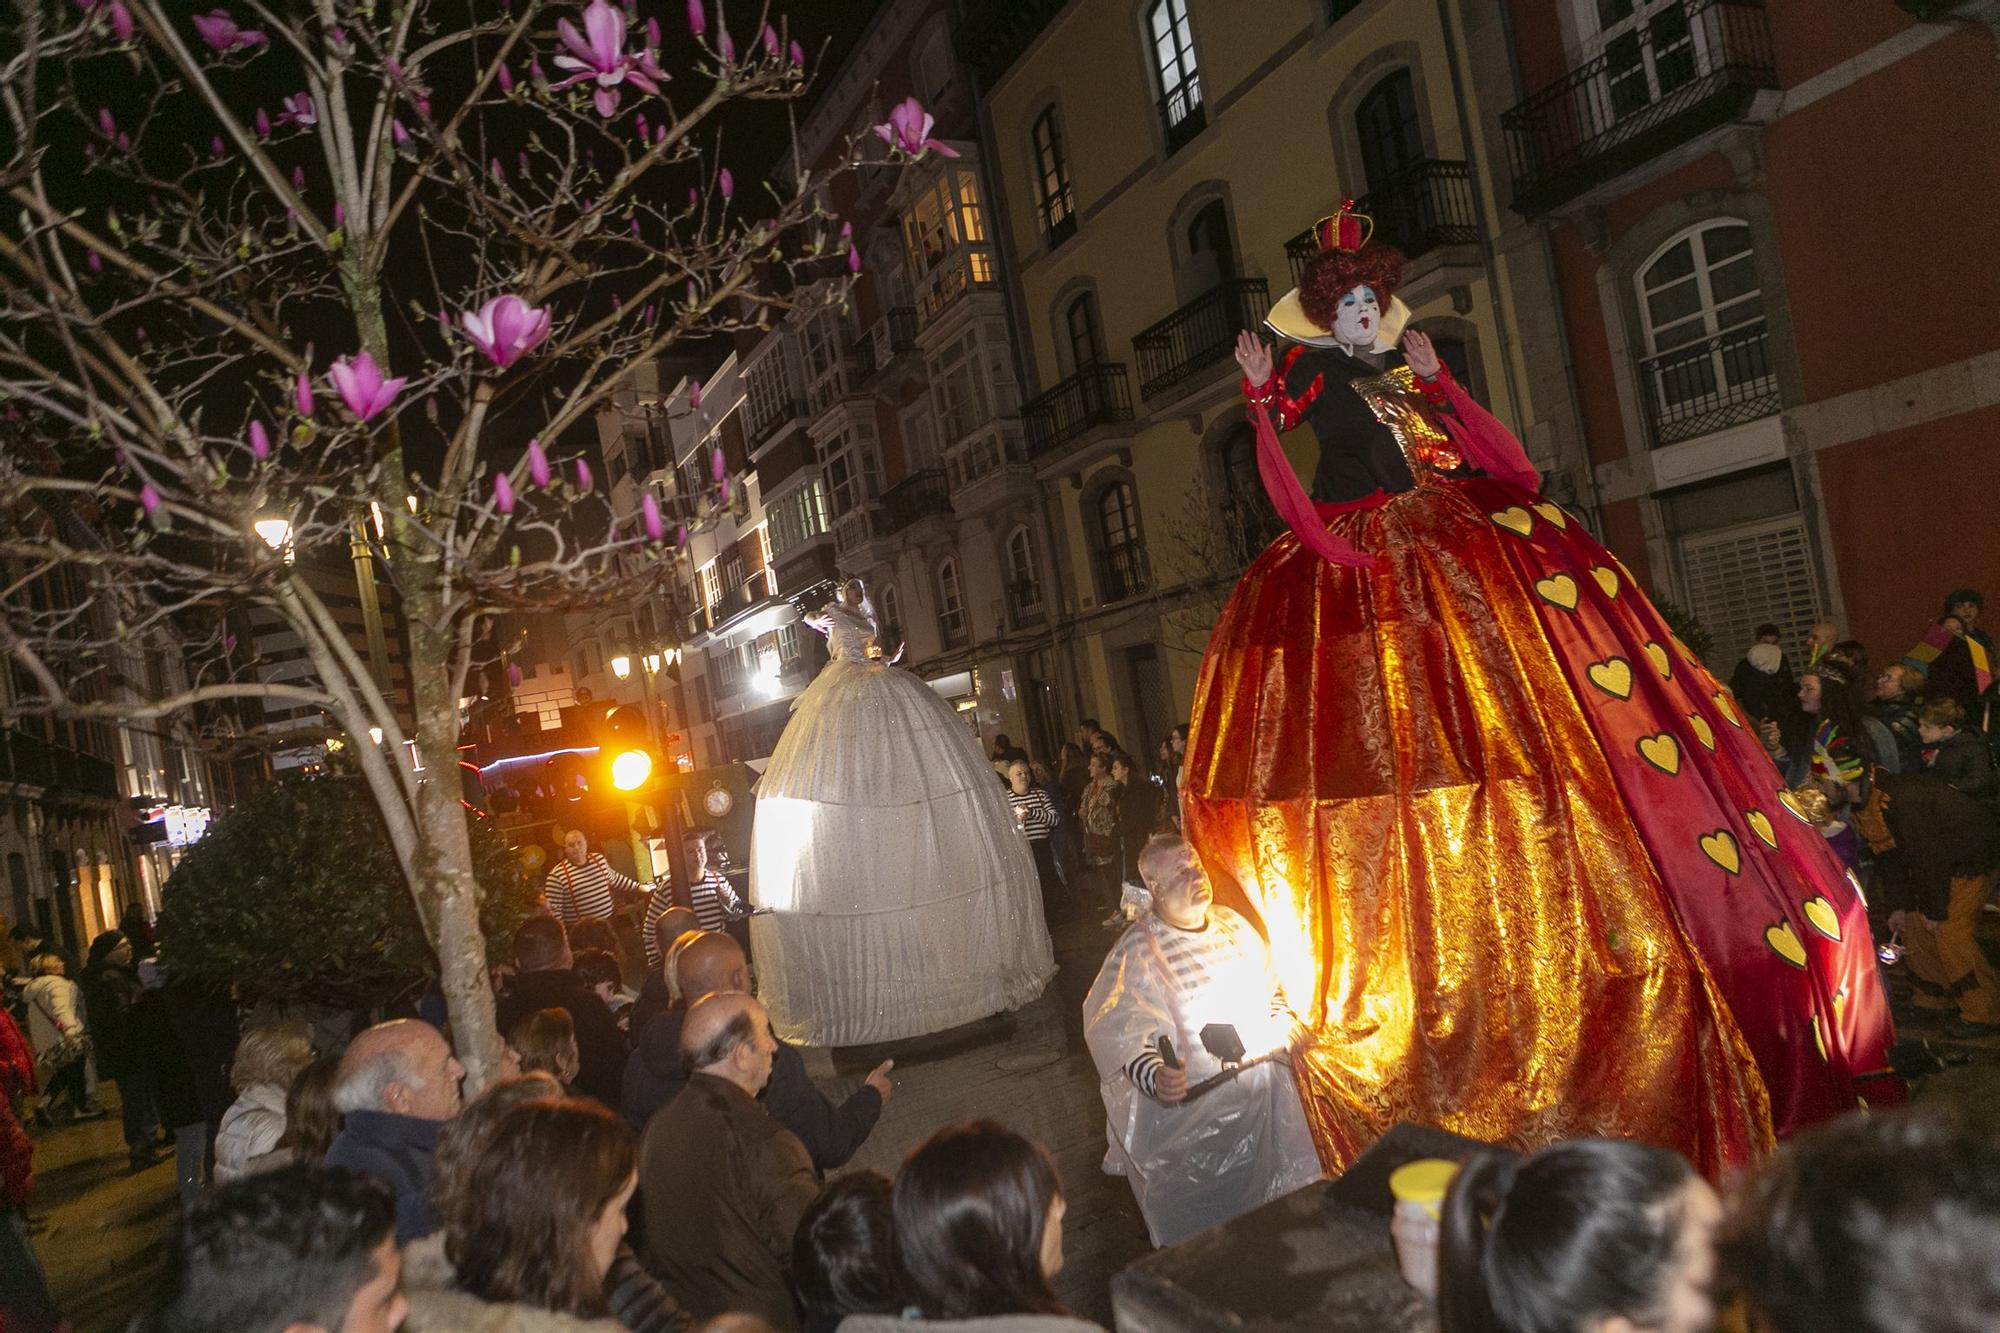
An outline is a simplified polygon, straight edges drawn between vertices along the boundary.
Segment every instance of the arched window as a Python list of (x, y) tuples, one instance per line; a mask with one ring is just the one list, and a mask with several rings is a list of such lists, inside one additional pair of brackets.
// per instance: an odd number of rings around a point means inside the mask
[(1226, 203), (1220, 199), (1214, 199), (1199, 208), (1185, 226), (1185, 241), (1188, 258), (1187, 280), (1190, 295), (1208, 291), (1221, 282), (1235, 275), (1234, 249)]
[(1038, 618), (1042, 611), (1042, 596), (1030, 532), (1026, 526), (1020, 526), (1008, 535), (1004, 549), (1008, 603), (1017, 622)]
[(1774, 413), (1779, 406), (1749, 225), (1731, 218), (1707, 222), (1667, 242), (1640, 270), (1635, 280), (1648, 356), (1642, 363), (1654, 446), (1690, 439)]
[(1033, 138), (1042, 225), (1051, 249), (1076, 232), (1076, 222), (1066, 155), (1055, 106), (1051, 105), (1043, 110), (1033, 123)]
[(1186, 0), (1155, 0), (1147, 14), (1147, 31), (1161, 95), (1160, 106), (1169, 152), (1176, 150), (1202, 131), (1206, 122), (1199, 76), (1195, 61)]
[(1355, 120), (1367, 186), (1371, 195), (1392, 186), (1425, 156), (1412, 73), (1406, 68), (1395, 70), (1377, 82), (1355, 107)]
[(1130, 482), (1121, 480), (1105, 488), (1099, 495), (1096, 507), (1103, 599), (1107, 604), (1138, 594), (1145, 586), (1145, 565), (1143, 544), (1140, 534), (1135, 492)]
[(898, 592), (894, 584), (884, 584), (874, 596), (878, 627), (878, 637), (886, 652), (893, 652), (894, 645), (903, 638)]
[(1256, 458), (1255, 433), (1246, 425), (1239, 424), (1223, 441), (1218, 455), (1222, 480), (1221, 503), (1226, 549), (1239, 567), (1250, 563), (1277, 534), (1279, 524), (1263, 489)]
[(1073, 369), (1079, 371), (1104, 359), (1103, 347), (1094, 294), (1084, 291), (1076, 296), (1066, 308), (1065, 319)]
[(965, 646), (969, 637), (958, 568), (954, 557), (946, 557), (937, 568), (938, 618), (941, 640), (946, 649)]

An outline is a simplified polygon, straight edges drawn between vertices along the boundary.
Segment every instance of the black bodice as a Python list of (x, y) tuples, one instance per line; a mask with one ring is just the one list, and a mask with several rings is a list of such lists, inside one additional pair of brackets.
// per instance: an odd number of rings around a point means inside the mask
[(1400, 352), (1390, 352), (1375, 366), (1337, 349), (1307, 345), (1285, 378), (1285, 394), (1297, 399), (1307, 392), (1315, 376), (1324, 376), (1322, 390), (1303, 418), (1314, 432), (1321, 448), (1311, 490), (1314, 501), (1332, 503), (1362, 499), (1379, 491), (1398, 494), (1416, 486), (1412, 471), (1393, 433), (1378, 420), (1366, 400), (1348, 386), (1352, 380), (1379, 376), (1404, 364)]

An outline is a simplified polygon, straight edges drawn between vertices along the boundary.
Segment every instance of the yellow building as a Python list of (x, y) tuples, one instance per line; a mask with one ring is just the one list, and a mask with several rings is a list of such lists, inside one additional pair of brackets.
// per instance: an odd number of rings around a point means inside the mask
[[(1232, 353), (1233, 340), (1293, 284), (1309, 250), (1308, 227), (1350, 195), (1374, 218), (1377, 234), (1412, 257), (1401, 294), (1463, 383), (1521, 434), (1558, 499), (1573, 500), (1555, 466), (1570, 403), (1531, 404), (1517, 354), (1523, 323), (1554, 318), (1542, 250), (1497, 254), (1506, 163), (1495, 159), (1486, 128), (1514, 91), (1505, 42), (1481, 19), (1469, 30), (1455, 3), (1412, 0), (1009, 0), (975, 7), (962, 48), (974, 62), (1024, 365), (1023, 433), (1045, 495), (1060, 602), (1053, 641), (1066, 661), (1067, 724), (1093, 715), (1146, 761), (1169, 727), (1187, 717), (1207, 631), (1241, 569), (1274, 533), (1275, 520), (1259, 486)], [(1309, 470), (1314, 443), (1303, 430), (1287, 441), (1296, 462)]]

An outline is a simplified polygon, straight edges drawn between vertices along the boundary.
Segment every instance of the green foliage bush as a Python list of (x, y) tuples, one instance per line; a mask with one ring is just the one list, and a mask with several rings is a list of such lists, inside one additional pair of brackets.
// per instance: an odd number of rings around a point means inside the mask
[[(284, 777), (261, 788), (213, 825), (177, 866), (165, 885), (160, 923), (162, 962), (175, 979), (233, 993), (240, 1004), (316, 1004), (342, 1008), (370, 1008), (411, 993), (438, 975), (438, 967), (374, 802), (361, 778), (350, 774)], [(490, 823), (469, 817), (482, 927), (492, 962), (504, 959), (515, 928), (531, 911), (535, 891)]]

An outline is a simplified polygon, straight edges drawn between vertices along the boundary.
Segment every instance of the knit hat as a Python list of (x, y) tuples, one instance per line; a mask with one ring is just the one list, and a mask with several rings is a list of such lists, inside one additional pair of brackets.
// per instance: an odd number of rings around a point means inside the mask
[(1777, 644), (1760, 643), (1752, 644), (1746, 653), (1746, 658), (1752, 667), (1767, 675), (1775, 674), (1783, 663), (1783, 650)]

